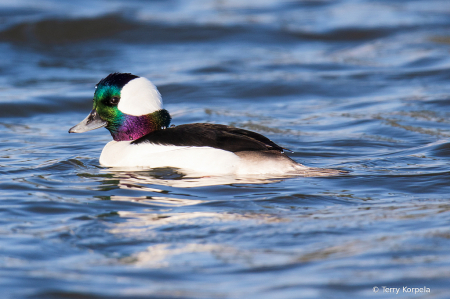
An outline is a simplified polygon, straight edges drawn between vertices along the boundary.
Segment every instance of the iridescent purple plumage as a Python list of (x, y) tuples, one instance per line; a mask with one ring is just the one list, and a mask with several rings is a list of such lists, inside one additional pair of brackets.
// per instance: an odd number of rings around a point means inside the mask
[(116, 117), (114, 121), (108, 124), (107, 128), (110, 132), (112, 136), (115, 141), (124, 141), (135, 140), (140, 138), (152, 132), (169, 126), (171, 118), (169, 114), (166, 110), (163, 109), (147, 115), (137, 116), (130, 115), (126, 114), (122, 114)]

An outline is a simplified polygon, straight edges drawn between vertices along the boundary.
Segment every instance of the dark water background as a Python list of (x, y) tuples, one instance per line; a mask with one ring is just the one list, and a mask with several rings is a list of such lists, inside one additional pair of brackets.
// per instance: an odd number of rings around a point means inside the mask
[[(317, 1), (244, 0), (122, 1), (1, 1), (0, 6), (0, 286), (1, 298), (97, 298), (448, 298), (450, 293), (450, 2), (445, 0), (409, 1), (359, 1), (355, 0)], [(136, 172), (114, 172), (98, 165), (101, 148), (112, 138), (105, 129), (82, 134), (67, 134), (67, 130), (89, 113), (95, 84), (112, 71), (129, 72), (148, 77), (157, 85), (176, 124), (195, 122), (223, 123), (261, 132), (276, 142), (295, 151), (292, 158), (309, 166), (344, 168), (352, 172), (342, 177), (241, 181), (230, 178), (187, 178), (170, 168)], [(431, 293), (383, 293), (382, 287), (428, 287)]]

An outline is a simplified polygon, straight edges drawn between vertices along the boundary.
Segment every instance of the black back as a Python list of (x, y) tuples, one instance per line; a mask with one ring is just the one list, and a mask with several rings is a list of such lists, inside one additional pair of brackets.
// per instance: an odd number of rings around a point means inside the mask
[(275, 150), (283, 153), (284, 148), (279, 146), (269, 139), (262, 135), (254, 132), (242, 129), (230, 127), (225, 125), (200, 123), (187, 124), (160, 130), (156, 130), (132, 142), (132, 144), (149, 143), (164, 145), (187, 146), (195, 146), (199, 147), (204, 146), (220, 149), (232, 152), (249, 151), (254, 151)]

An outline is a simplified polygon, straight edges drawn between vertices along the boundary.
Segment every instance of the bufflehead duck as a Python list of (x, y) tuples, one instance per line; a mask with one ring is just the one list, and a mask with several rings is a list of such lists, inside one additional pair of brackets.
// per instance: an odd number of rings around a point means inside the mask
[(163, 108), (161, 96), (157, 89), (148, 79), (128, 73), (112, 73), (98, 83), (94, 95), (92, 111), (84, 120), (70, 129), (68, 133), (80, 133), (103, 127), (109, 130), (114, 140), (106, 144), (102, 151), (99, 161), (101, 165), (109, 167), (143, 167), (147, 168), (172, 167), (183, 169), (192, 172), (212, 175), (223, 174), (249, 175), (254, 174), (289, 175), (333, 175), (340, 174), (339, 170), (328, 169), (310, 168), (296, 162), (283, 153), (285, 149), (263, 135), (250, 131), (218, 124), (198, 123), (170, 126), (171, 117), (168, 111)]

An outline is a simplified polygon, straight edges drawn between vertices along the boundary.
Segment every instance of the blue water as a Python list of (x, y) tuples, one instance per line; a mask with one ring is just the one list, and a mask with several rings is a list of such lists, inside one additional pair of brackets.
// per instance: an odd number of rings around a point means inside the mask
[[(142, 298), (449, 298), (450, 289), (450, 171), (450, 4), (447, 0), (408, 1), (404, 0), (262, 1), (229, 0), (107, 1), (1, 1), (0, 7), (0, 287), (2, 298), (68, 298), (73, 299)], [(129, 72), (151, 79), (158, 87), (175, 124), (198, 122), (220, 123), (257, 131), (294, 152), (290, 157), (308, 166), (347, 169), (350, 174), (336, 177), (300, 177), (280, 179), (217, 177), (189, 177), (174, 169), (120, 172), (99, 166), (98, 158), (103, 147), (112, 138), (105, 129), (79, 134), (67, 134), (68, 129), (83, 119), (90, 111), (95, 83), (112, 71)], [(382, 287), (401, 288), (399, 294), (387, 293)], [(423, 293), (403, 291), (403, 287), (422, 288)]]

